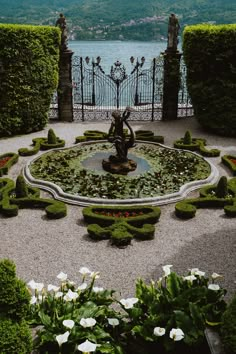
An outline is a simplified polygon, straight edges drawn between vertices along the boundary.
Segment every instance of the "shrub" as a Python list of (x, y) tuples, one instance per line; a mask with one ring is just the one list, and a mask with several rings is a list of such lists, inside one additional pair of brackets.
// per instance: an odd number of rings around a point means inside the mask
[(202, 25), (186, 26), (183, 35), (183, 46), (184, 58), (187, 68), (187, 85), (188, 89), (194, 109), (195, 115), (200, 123), (203, 127), (220, 135), (232, 136), (236, 136), (236, 103), (234, 93), (236, 89), (236, 75), (235, 58), (234, 54), (236, 50), (236, 25), (217, 25), (200, 24)]
[(111, 228), (111, 243), (116, 245), (119, 246), (126, 246), (130, 243), (133, 238), (133, 236), (128, 230), (127, 223), (123, 222), (118, 222), (120, 223), (115, 223)]
[(232, 354), (232, 353), (236, 353), (236, 295), (234, 295), (234, 296), (223, 315), (223, 322), (221, 331), (222, 337), (222, 341), (224, 345), (224, 347), (227, 353)]
[(28, 190), (24, 177), (21, 175), (19, 175), (16, 180), (16, 186), (15, 188), (16, 198), (24, 198), (28, 196)]
[(3, 259), (5, 260), (0, 261), (0, 317), (10, 318), (13, 320), (19, 321), (25, 318), (28, 313), (29, 307), (30, 295), (26, 286), (24, 282), (16, 277), (15, 266), (13, 262), (7, 259)]
[(27, 133), (40, 130), (45, 126), (48, 120), (47, 113), (49, 110), (52, 96), (57, 86), (58, 80), (58, 72), (59, 48), (61, 33), (57, 27), (3, 24), (0, 24), (0, 40), (2, 44), (0, 50), (1, 69), (0, 72), (0, 100), (1, 104), (0, 111), (0, 136), (7, 136), (17, 134)]
[(222, 163), (228, 167), (230, 169), (234, 176), (236, 176), (236, 156), (230, 155), (225, 155), (221, 157)]
[(26, 322), (22, 321), (18, 323), (13, 321), (10, 319), (1, 319), (0, 324), (0, 353), (5, 354), (27, 354), (31, 353), (32, 347), (32, 339), (30, 331), (28, 326)]
[(188, 145), (192, 144), (192, 138), (191, 133), (190, 131), (186, 131), (183, 141), (183, 144)]
[(0, 177), (5, 174), (7, 174), (10, 167), (18, 161), (18, 157), (19, 157), (17, 154), (10, 152), (8, 153), (7, 153), (0, 155), (0, 160), (8, 159), (2, 166), (0, 164)]
[(56, 144), (57, 142), (57, 138), (55, 133), (53, 129), (49, 129), (48, 131), (48, 135), (47, 140), (48, 144)]
[(220, 198), (225, 198), (228, 194), (227, 178), (226, 176), (222, 176), (219, 181), (216, 187), (215, 192), (217, 197)]

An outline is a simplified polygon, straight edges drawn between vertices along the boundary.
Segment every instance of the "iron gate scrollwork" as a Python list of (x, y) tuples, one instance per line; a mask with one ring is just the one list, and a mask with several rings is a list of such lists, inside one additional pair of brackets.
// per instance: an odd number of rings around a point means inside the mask
[(162, 88), (163, 84), (163, 59), (161, 56), (153, 59), (150, 69), (143, 69), (145, 58), (143, 57), (135, 62), (133, 57), (130, 58), (131, 64), (133, 64), (133, 68), (130, 74), (128, 75), (124, 66), (120, 61), (116, 61), (112, 66), (109, 74), (105, 73), (100, 64), (102, 58), (98, 57), (90, 63), (90, 59), (74, 56), (72, 64), (73, 97), (74, 119), (85, 120), (98, 118), (103, 119), (110, 119), (111, 111), (115, 109), (123, 109), (128, 106), (133, 107), (135, 112), (131, 119), (142, 120), (148, 120), (161, 119)]

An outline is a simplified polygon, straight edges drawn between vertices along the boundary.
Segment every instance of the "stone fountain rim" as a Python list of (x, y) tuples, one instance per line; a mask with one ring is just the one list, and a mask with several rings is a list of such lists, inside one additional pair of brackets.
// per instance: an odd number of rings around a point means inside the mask
[[(210, 165), (211, 171), (210, 175), (205, 180), (192, 181), (187, 183), (180, 187), (180, 191), (162, 196), (146, 198), (124, 199), (112, 199), (92, 198), (69, 194), (64, 192), (59, 186), (51, 182), (35, 179), (31, 174), (29, 168), (30, 164), (32, 163), (41, 156), (50, 151), (43, 151), (29, 160), (23, 170), (23, 175), (30, 186), (36, 187), (44, 190), (52, 194), (55, 199), (69, 204), (81, 206), (98, 205), (109, 205), (113, 206), (118, 205), (128, 206), (135, 205), (163, 205), (177, 202), (184, 199), (189, 193), (206, 185), (216, 183), (219, 176), (219, 172), (215, 165), (214, 165), (207, 159), (195, 152), (183, 149), (179, 149), (154, 142), (140, 140), (136, 140), (135, 143), (142, 143), (159, 146), (173, 150), (179, 150), (192, 153), (204, 159)], [(107, 142), (107, 140), (93, 141), (82, 142), (62, 148), (51, 149), (50, 152), (60, 150), (64, 150), (80, 146)]]

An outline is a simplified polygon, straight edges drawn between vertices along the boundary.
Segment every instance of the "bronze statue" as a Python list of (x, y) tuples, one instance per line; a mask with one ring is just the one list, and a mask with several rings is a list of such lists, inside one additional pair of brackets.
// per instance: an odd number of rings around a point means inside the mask
[(168, 39), (167, 50), (173, 51), (177, 51), (178, 42), (178, 38), (180, 27), (178, 19), (175, 14), (172, 13), (169, 18), (168, 31)]
[(55, 26), (60, 28), (61, 32), (61, 50), (66, 50), (67, 48), (67, 31), (67, 27), (66, 20), (63, 14), (61, 12), (59, 16), (59, 17), (56, 22)]
[[(121, 174), (125, 174), (136, 169), (137, 165), (133, 160), (128, 159), (128, 151), (131, 147), (135, 146), (134, 141), (135, 143), (134, 133), (131, 127), (127, 121), (129, 117), (131, 112), (128, 106), (121, 116), (121, 112), (118, 110), (112, 112), (113, 121), (112, 122), (108, 134), (108, 141), (113, 143), (116, 149), (116, 155), (111, 155), (108, 160), (103, 160), (103, 168), (107, 171), (114, 173)], [(130, 135), (127, 141), (124, 130), (124, 123), (128, 127)]]

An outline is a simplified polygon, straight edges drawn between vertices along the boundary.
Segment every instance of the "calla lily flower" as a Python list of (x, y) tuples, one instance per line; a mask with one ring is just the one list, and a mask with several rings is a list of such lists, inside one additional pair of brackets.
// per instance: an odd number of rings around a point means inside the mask
[(183, 339), (184, 337), (184, 332), (179, 328), (174, 328), (170, 331), (170, 335), (169, 335), (171, 339), (173, 339), (175, 341), (179, 341)]
[(130, 309), (132, 308), (134, 304), (138, 302), (138, 298), (129, 298), (125, 299), (121, 299), (120, 302), (124, 307), (126, 309)]
[(213, 272), (211, 276), (212, 279), (215, 280), (219, 278), (223, 278), (223, 276), (217, 273)]
[(64, 295), (63, 292), (58, 292), (55, 294), (55, 298), (59, 298), (63, 296)]
[(194, 268), (190, 270), (191, 274), (191, 275), (195, 275), (196, 277), (196, 275), (200, 277), (205, 276), (205, 272), (201, 271), (197, 268)]
[(80, 321), (80, 325), (85, 328), (89, 327), (93, 327), (96, 323), (96, 320), (92, 318), (82, 318)]
[(67, 293), (67, 294), (64, 295), (64, 300), (67, 301), (73, 301), (77, 299), (79, 295), (77, 294), (79, 293), (74, 292), (69, 289)]
[(56, 292), (59, 291), (60, 287), (50, 284), (49, 284), (47, 288), (49, 290), (47, 291), (52, 291)]
[(79, 269), (79, 273), (83, 275), (83, 276), (88, 275), (92, 274), (91, 273), (91, 271), (86, 267), (82, 267)]
[(192, 284), (193, 280), (196, 280), (197, 279), (195, 275), (188, 275), (190, 276), (186, 276), (185, 275), (184, 280), (190, 281)]
[(79, 345), (78, 346), (78, 350), (84, 353), (86, 353), (95, 352), (96, 350), (97, 344), (91, 342), (87, 340)]
[(77, 287), (76, 291), (77, 291), (81, 290), (79, 291), (84, 290), (87, 288), (87, 285), (88, 287), (87, 283), (82, 283), (81, 285)]
[(64, 320), (63, 323), (64, 326), (70, 329), (72, 329), (74, 327), (75, 323), (73, 320)]
[(92, 288), (93, 292), (95, 292), (96, 293), (104, 291), (104, 288), (100, 287), (94, 287)]
[(162, 267), (163, 270), (165, 274), (165, 278), (166, 277), (171, 273), (170, 267), (171, 269), (172, 265), (166, 265)]
[(30, 302), (31, 305), (35, 304), (36, 302), (37, 304), (37, 297), (36, 296), (32, 296)]
[(33, 280), (30, 280), (32, 281), (28, 282), (29, 287), (33, 290), (35, 290), (39, 292), (42, 291), (42, 290), (44, 286), (44, 284), (42, 283), (37, 283)]
[(67, 342), (68, 340), (68, 339), (70, 332), (68, 331), (63, 334), (59, 335), (58, 336), (57, 334), (56, 339), (58, 343), (58, 344), (60, 348), (62, 344)]
[(100, 278), (100, 275), (99, 274), (101, 273), (97, 272), (91, 272), (90, 275), (91, 278), (96, 279)]
[(114, 326), (120, 325), (119, 324), (119, 320), (115, 318), (108, 318), (108, 321), (109, 325)]
[(153, 333), (155, 336), (163, 336), (164, 335), (166, 331), (165, 328), (157, 327), (155, 327)]
[(220, 286), (217, 284), (209, 284), (208, 287), (208, 289), (215, 291), (216, 291), (220, 290)]
[(64, 282), (67, 278), (67, 274), (63, 273), (65, 272), (60, 272), (57, 276), (58, 279), (62, 282)]

